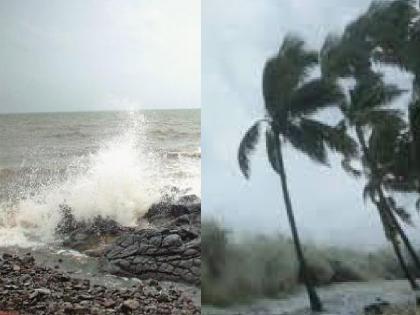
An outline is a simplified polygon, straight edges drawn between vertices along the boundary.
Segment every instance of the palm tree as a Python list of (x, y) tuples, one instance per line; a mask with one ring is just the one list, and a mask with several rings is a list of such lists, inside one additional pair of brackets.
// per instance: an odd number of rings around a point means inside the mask
[[(386, 167), (385, 169), (380, 164), (376, 153), (380, 153), (379, 143), (385, 143), (381, 146), (387, 145), (386, 141), (388, 141), (384, 135), (386, 130), (387, 133), (399, 134), (405, 125), (405, 122), (402, 117), (402, 112), (387, 107), (394, 99), (401, 95), (402, 91), (398, 87), (384, 83), (379, 74), (366, 70), (362, 71), (361, 69), (357, 72), (355, 88), (350, 89), (349, 102), (342, 102), (341, 108), (344, 118), (343, 124), (354, 129), (359, 144), (362, 152), (362, 161), (368, 180), (364, 193), (365, 198), (368, 196), (377, 209), (385, 232), (386, 238), (391, 242), (401, 267), (407, 279), (414, 290), (418, 290), (419, 288), (409, 270), (401, 251), (400, 245), (398, 239), (398, 234), (406, 236), (394, 214), (396, 214), (409, 223), (409, 215), (404, 209), (397, 207), (393, 198), (385, 196), (383, 187)], [(376, 143), (376, 151), (370, 148)], [(365, 139), (370, 135), (370, 143)], [(413, 259), (417, 259), (416, 254)]]
[[(394, 118), (384, 123), (373, 126), (368, 140), (365, 144), (369, 153), (369, 157), (364, 157), (365, 162), (369, 159), (376, 162), (376, 176), (370, 172), (368, 165), (366, 174), (368, 180), (363, 193), (365, 200), (369, 198), (379, 211), (380, 217), (383, 224), (385, 234), (387, 239), (391, 242), (403, 272), (413, 289), (418, 291), (419, 287), (410, 271), (402, 253), (398, 239), (400, 226), (394, 215), (395, 214), (408, 225), (412, 225), (411, 216), (403, 207), (399, 207), (393, 197), (384, 195), (382, 189), (393, 190), (396, 178), (389, 170), (394, 168), (395, 161), (395, 157), (399, 158), (398, 147), (398, 143), (402, 134), (401, 131), (406, 129), (405, 121), (398, 118)], [(397, 221), (398, 228), (395, 223)]]
[[(357, 90), (353, 90), (353, 97), (365, 89), (368, 97), (370, 86), (375, 86), (380, 97), (381, 83), (380, 77), (372, 71), (372, 58), (380, 62), (396, 64), (405, 69), (411, 68), (415, 74), (415, 69), (420, 69), (413, 60), (414, 51), (420, 52), (420, 44), (412, 41), (414, 37), (413, 32), (409, 25), (414, 17), (418, 16), (412, 5), (413, 1), (409, 0), (399, 0), (391, 2), (374, 2), (367, 12), (347, 26), (342, 37), (328, 36), (321, 51), (321, 71), (323, 76), (332, 80), (338, 77), (354, 77), (359, 83)], [(420, 270), (420, 261), (416, 252), (396, 217), (391, 205), (384, 203), (388, 218), (400, 236), (418, 270)], [(399, 144), (403, 144), (401, 153), (395, 161), (400, 160), (399, 163), (394, 164), (394, 171), (403, 165), (402, 161), (407, 161), (402, 155), (407, 152), (413, 152), (413, 142), (412, 129), (419, 129), (415, 123), (411, 123), (411, 133), (405, 133), (406, 138)], [(389, 117), (393, 117), (394, 121), (402, 113), (388, 109), (386, 112), (374, 110), (374, 115), (379, 123), (376, 127), (382, 123)], [(396, 87), (389, 86), (384, 88), (383, 101), (388, 102), (401, 93)], [(419, 183), (420, 176), (413, 181), (411, 176), (405, 178), (403, 182), (399, 182), (394, 188), (399, 186), (407, 191), (415, 186), (411, 183)], [(373, 127), (372, 123), (355, 128), (359, 139), (364, 140), (361, 136), (366, 127)], [(379, 176), (378, 172), (375, 168), (374, 158), (368, 158), (369, 154), (364, 154), (365, 160), (371, 160), (373, 165), (372, 171)], [(380, 199), (385, 199), (382, 188), (384, 183), (382, 183), (378, 192)], [(416, 97), (414, 87), (413, 100), (410, 105), (410, 109), (414, 108)], [(354, 174), (355, 172), (349, 168), (349, 163), (345, 159), (343, 166)], [(416, 159), (410, 158), (410, 165), (416, 164)], [(397, 172), (407, 174), (406, 168), (403, 168)], [(381, 104), (376, 99), (371, 99), (374, 103)], [(393, 33), (389, 31), (393, 27), (397, 28)], [(406, 146), (407, 140), (410, 145), (409, 151)], [(406, 44), (407, 39), (411, 39), (412, 43)], [(385, 116), (383, 121), (380, 117), (381, 113)], [(411, 166), (410, 173), (414, 172)], [(417, 38), (420, 38), (420, 31)], [(416, 63), (420, 66), (420, 62)], [(401, 122), (401, 118), (397, 124)]]
[(370, 48), (366, 50), (376, 61), (397, 66), (401, 69), (409, 72), (414, 75), (412, 93), (412, 98), (408, 106), (410, 129), (408, 134), (410, 145), (409, 153), (411, 158), (409, 161), (412, 175), (417, 176), (411, 191), (416, 191), (420, 193), (420, 88), (420, 58), (418, 57), (420, 53), (420, 13), (415, 0), (395, 0), (393, 1), (377, 1), (372, 4), (367, 13), (363, 15), (348, 28), (346, 32), (354, 34), (354, 30), (359, 29), (358, 34), (359, 38), (367, 38), (370, 40), (366, 44)]
[(313, 118), (313, 115), (322, 109), (337, 105), (343, 96), (336, 84), (330, 81), (318, 78), (307, 81), (310, 69), (319, 62), (317, 52), (305, 49), (303, 41), (297, 37), (288, 35), (284, 40), (277, 55), (267, 61), (264, 68), (262, 84), (266, 115), (263, 119), (257, 120), (246, 133), (239, 146), (238, 157), (239, 166), (244, 176), (248, 179), (250, 174), (249, 155), (254, 150), (262, 128), (265, 129), (267, 155), (272, 168), (279, 175), (287, 214), (303, 281), (306, 287), (311, 307), (315, 311), (322, 311), (322, 305), (310, 277), (300, 241), (295, 220), (288, 188), (282, 148), (285, 143), (290, 143), (293, 147), (302, 152), (318, 163), (327, 165), (327, 148), (352, 156), (356, 154), (356, 144), (346, 133), (343, 129), (331, 126)]

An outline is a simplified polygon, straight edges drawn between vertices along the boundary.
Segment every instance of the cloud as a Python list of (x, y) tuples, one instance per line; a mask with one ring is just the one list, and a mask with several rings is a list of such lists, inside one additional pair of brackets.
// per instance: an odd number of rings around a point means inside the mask
[(90, 0), (60, 1), (26, 1), (18, 0), (0, 2), (0, 84), (0, 112), (15, 111), (49, 111), (103, 109), (124, 109), (123, 105), (110, 107), (110, 99), (129, 99), (131, 103), (137, 103), (150, 108), (200, 107), (200, 20), (201, 9), (199, 0), (185, 0), (173, 1), (167, 0), (143, 1)]

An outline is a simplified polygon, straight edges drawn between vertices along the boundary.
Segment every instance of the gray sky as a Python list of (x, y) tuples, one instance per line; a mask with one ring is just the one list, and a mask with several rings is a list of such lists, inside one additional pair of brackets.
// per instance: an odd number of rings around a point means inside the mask
[(200, 35), (201, 12), (199, 0), (55, 0), (0, 0), (0, 112), (68, 111), (83, 110), (104, 110), (115, 109), (200, 107)]
[[(319, 48), (326, 34), (332, 31), (341, 32), (346, 24), (368, 8), (370, 0), (266, 0), (262, 1), (248, 0), (230, 0), (228, 7), (223, 0), (203, 1), (202, 42), (202, 184), (203, 207), (205, 216), (217, 218), (225, 224), (238, 230), (258, 232), (289, 231), (283, 203), (279, 179), (270, 168), (261, 147), (252, 160), (251, 180), (247, 183), (240, 173), (237, 163), (237, 148), (244, 133), (254, 120), (263, 115), (263, 102), (261, 92), (261, 73), (265, 60), (277, 52), (285, 33), (291, 31), (302, 35), (311, 47)], [(290, 190), (298, 223), (305, 238), (318, 242), (363, 246), (369, 247), (384, 243), (384, 238), (375, 209), (362, 201), (361, 192), (363, 182), (350, 178), (340, 169), (338, 156), (332, 156), (330, 169), (316, 165), (292, 149), (287, 148), (285, 157)], [(387, 80), (398, 82), (405, 87), (410, 88), (409, 77), (393, 69), (387, 69)]]

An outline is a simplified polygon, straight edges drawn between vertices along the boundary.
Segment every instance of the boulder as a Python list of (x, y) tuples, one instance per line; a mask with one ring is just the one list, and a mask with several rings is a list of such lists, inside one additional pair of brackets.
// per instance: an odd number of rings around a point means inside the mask
[(160, 228), (142, 229), (131, 233), (125, 234), (118, 238), (107, 250), (102, 265), (105, 271), (119, 275), (129, 276), (133, 276), (143, 279), (153, 279), (184, 282), (198, 285), (200, 281), (201, 251), (201, 239), (199, 234), (192, 230), (178, 227), (179, 228)]
[(139, 221), (147, 220), (151, 224), (158, 227), (175, 227), (188, 226), (199, 231), (201, 227), (201, 200), (195, 195), (184, 195), (173, 201), (168, 201), (164, 199), (161, 201), (152, 205), (143, 217), (138, 220)]
[(59, 207), (62, 215), (62, 217), (57, 226), (55, 232), (63, 240), (63, 246), (82, 251), (93, 256), (101, 256), (105, 250), (106, 246), (123, 233), (132, 230), (131, 228), (123, 227), (111, 218), (98, 216), (90, 220), (76, 220), (70, 207), (63, 205)]

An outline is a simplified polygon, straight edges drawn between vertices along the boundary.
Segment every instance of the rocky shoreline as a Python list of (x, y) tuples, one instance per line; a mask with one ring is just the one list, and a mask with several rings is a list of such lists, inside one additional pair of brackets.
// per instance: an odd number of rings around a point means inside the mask
[(79, 253), (90, 256), (94, 261), (103, 276), (112, 275), (137, 278), (137, 282), (128, 288), (114, 287), (90, 282), (89, 277), (76, 278), (70, 271), (62, 270), (58, 264), (54, 266), (36, 263), (33, 253), (15, 254), (5, 251), (0, 261), (0, 311), (14, 311), (18, 314), (194, 314), (200, 314), (200, 304), (195, 296), (188, 290), (182, 290), (178, 284), (194, 287), (193, 291), (199, 291), (201, 259), (201, 201), (196, 195), (187, 195), (177, 198), (164, 197), (161, 201), (151, 206), (144, 216), (137, 219), (137, 225), (129, 227), (122, 226), (110, 218), (96, 217), (86, 221), (76, 220), (72, 213), (72, 209), (65, 205), (61, 206), (62, 218), (56, 228), (57, 237), (61, 242), (61, 248), (75, 250)]
[(93, 284), (87, 279), (80, 279), (72, 277), (68, 274), (54, 269), (39, 266), (35, 263), (35, 259), (29, 254), (20, 257), (4, 253), (0, 260), (0, 311), (16, 312), (15, 314), (121, 314), (148, 314), (153, 315), (168, 314), (179, 315), (200, 314), (200, 307), (194, 304), (190, 298), (184, 295), (182, 291), (173, 287), (165, 288), (156, 280), (140, 281), (136, 286), (129, 289), (111, 289), (104, 286)]

